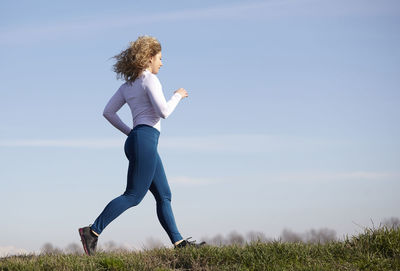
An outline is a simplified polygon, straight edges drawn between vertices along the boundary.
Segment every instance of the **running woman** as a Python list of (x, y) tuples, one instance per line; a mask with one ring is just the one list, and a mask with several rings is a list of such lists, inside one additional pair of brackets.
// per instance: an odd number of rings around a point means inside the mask
[[(157, 150), (159, 136), (161, 129), (160, 120), (168, 117), (174, 110), (180, 101), (188, 96), (187, 90), (179, 87), (167, 102), (164, 96), (161, 84), (156, 75), (162, 65), (161, 45), (156, 38), (148, 36), (141, 36), (126, 49), (114, 57), (117, 61), (114, 66), (114, 70), (119, 78), (125, 79), (125, 81), (111, 98), (104, 109), (103, 116), (116, 128), (127, 135), (124, 147), (125, 155), (129, 161), (126, 190), (123, 194), (109, 202), (102, 212), (93, 223), (86, 227), (79, 228), (79, 232), (85, 253), (91, 255), (95, 254), (98, 238), (107, 225), (129, 208), (138, 205), (142, 200), (149, 189), (154, 196), (156, 201), (158, 219), (175, 248), (190, 246), (202, 246), (204, 242), (198, 244), (187, 239), (183, 239), (176, 225), (171, 205), (171, 191), (164, 170), (162, 162)], [(126, 125), (116, 113), (126, 103), (130, 106), (133, 120), (133, 129)]]

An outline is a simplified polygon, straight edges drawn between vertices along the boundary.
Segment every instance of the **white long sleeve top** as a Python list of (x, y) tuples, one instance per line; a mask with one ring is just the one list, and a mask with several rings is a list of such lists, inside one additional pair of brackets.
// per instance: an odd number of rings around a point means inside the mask
[(129, 106), (132, 114), (133, 122), (133, 127), (142, 124), (150, 125), (160, 131), (161, 131), (161, 118), (167, 118), (174, 110), (183, 96), (176, 92), (167, 102), (164, 96), (161, 84), (156, 75), (147, 70), (145, 70), (133, 83), (127, 82), (121, 85), (120, 87), (108, 102), (104, 109), (103, 116), (115, 127), (125, 134), (128, 135), (132, 129), (121, 120), (117, 113), (117, 112), (126, 102)]

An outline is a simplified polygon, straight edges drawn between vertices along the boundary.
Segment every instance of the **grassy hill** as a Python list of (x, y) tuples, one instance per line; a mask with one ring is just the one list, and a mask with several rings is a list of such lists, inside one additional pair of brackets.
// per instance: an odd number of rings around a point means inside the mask
[(22, 256), (14, 256), (0, 259), (0, 270), (159, 270), (291, 270), (366, 270), (371, 271), (400, 270), (400, 228), (392, 228), (382, 227), (377, 229), (366, 229), (364, 233), (341, 241), (336, 241), (323, 244), (285, 243), (275, 241), (266, 243), (256, 242), (241, 246), (227, 246), (221, 247), (207, 246), (200, 249), (191, 248), (178, 250), (167, 248), (135, 252), (116, 252), (110, 253), (100, 252), (95, 256), (89, 257), (79, 254), (28, 255)]

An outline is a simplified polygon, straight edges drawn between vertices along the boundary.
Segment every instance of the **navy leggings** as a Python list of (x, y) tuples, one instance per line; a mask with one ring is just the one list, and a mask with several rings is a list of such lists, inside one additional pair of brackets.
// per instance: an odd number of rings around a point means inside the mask
[(142, 200), (149, 189), (154, 196), (156, 201), (157, 213), (158, 218), (162, 226), (167, 233), (172, 243), (183, 239), (179, 232), (176, 225), (171, 206), (171, 193), (160, 157), (157, 150), (158, 140), (160, 133), (158, 130), (150, 126), (141, 124), (134, 127), (126, 140), (124, 148), (129, 164), (126, 189), (124, 193), (110, 202), (91, 226), (92, 231), (100, 234), (107, 225), (129, 208), (138, 205)]

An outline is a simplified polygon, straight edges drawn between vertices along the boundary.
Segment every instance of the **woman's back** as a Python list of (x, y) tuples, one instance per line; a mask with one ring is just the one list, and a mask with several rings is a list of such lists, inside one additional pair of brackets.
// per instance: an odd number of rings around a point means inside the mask
[(154, 108), (147, 92), (152, 84), (158, 84), (161, 89), (161, 85), (156, 76), (147, 71), (146, 71), (140, 76), (132, 83), (127, 82), (120, 87), (123, 96), (130, 108), (132, 115), (133, 123), (133, 127), (140, 124), (146, 124), (154, 127), (156, 124), (160, 129), (160, 117)]

